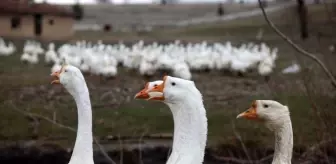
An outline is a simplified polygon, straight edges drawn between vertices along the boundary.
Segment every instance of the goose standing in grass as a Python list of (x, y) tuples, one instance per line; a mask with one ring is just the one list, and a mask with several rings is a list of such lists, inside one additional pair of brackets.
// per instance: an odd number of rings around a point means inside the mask
[(291, 121), (290, 117), (290, 113), (288, 107), (283, 105), (278, 102), (271, 100), (257, 100), (253, 102), (251, 107), (246, 111), (238, 115), (237, 118), (241, 118), (242, 117), (248, 119), (255, 120), (259, 120), (265, 123), (266, 127), (270, 129), (275, 135), (275, 144), (274, 155), (273, 159), (272, 164), (291, 164), (293, 145), (293, 134)]
[(50, 43), (48, 47), (50, 48), (48, 50), (45, 54), (45, 63), (49, 63), (48, 64), (52, 62), (52, 63), (56, 63), (58, 59), (57, 53), (55, 51), (55, 45), (54, 43)]
[(52, 81), (52, 84), (62, 84), (66, 89), (73, 97), (76, 103), (77, 108), (78, 112), (78, 127), (75, 145), (72, 154), (69, 164), (94, 164), (93, 157), (93, 152), (92, 143), (93, 139), (92, 132), (92, 117), (91, 104), (89, 95), (89, 91), (88, 89), (83, 75), (79, 69), (73, 66), (69, 65), (64, 65), (59, 71), (52, 73), (52, 76), (56, 78), (56, 79)]
[(15, 45), (11, 42), (8, 43), (8, 46), (6, 46), (6, 44), (2, 38), (0, 38), (0, 56), (9, 56), (13, 54), (16, 50), (16, 49)]
[[(141, 40), (129, 47), (122, 43), (110, 45), (99, 42), (96, 45), (86, 41), (79, 41), (74, 44), (66, 43), (62, 45), (55, 51), (55, 43), (49, 43), (49, 49), (45, 54), (40, 42), (32, 41), (26, 41), (23, 48), (23, 54), (21, 60), (31, 64), (35, 64), (39, 63), (38, 56), (44, 54), (44, 62), (52, 64), (58, 64), (60, 60), (66, 59), (67, 63), (79, 68), (84, 73), (88, 73), (108, 77), (116, 77), (118, 74), (118, 65), (125, 67), (127, 69), (137, 70), (143, 77), (152, 76), (158, 72), (167, 71), (177, 77), (188, 80), (192, 79), (192, 71), (200, 72), (213, 70), (224, 71), (228, 71), (242, 75), (247, 74), (252, 71), (256, 71), (262, 76), (269, 77), (274, 70), (278, 52), (277, 48), (272, 49), (264, 43), (258, 44), (251, 43), (243, 44), (239, 47), (232, 46), (231, 42), (210, 44), (205, 41), (196, 44), (190, 43), (183, 46), (179, 40), (165, 45), (159, 44), (155, 42), (145, 46), (143, 40)], [(0, 55), (7, 52), (9, 53), (16, 49), (10, 44), (6, 49), (4, 42), (0, 39)]]
[(200, 92), (196, 87), (193, 81), (183, 79), (169, 76), (165, 76), (162, 81), (151, 82), (146, 85), (145, 89), (136, 94), (135, 98), (139, 99), (143, 99), (161, 101), (168, 105), (173, 114), (174, 124), (174, 132), (172, 152), (166, 164), (201, 164), (204, 159), (204, 153), (206, 145), (207, 133), (207, 120), (205, 108), (204, 108), (202, 96)]

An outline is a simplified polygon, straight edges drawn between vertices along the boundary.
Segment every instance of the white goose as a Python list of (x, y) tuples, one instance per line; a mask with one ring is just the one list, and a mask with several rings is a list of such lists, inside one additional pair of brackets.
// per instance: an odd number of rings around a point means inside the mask
[(62, 67), (60, 71), (52, 73), (52, 76), (56, 77), (56, 80), (52, 81), (52, 84), (62, 84), (66, 89), (73, 97), (76, 103), (78, 112), (78, 127), (75, 145), (73, 151), (69, 164), (94, 164), (93, 158), (93, 154), (92, 141), (93, 141), (92, 134), (92, 117), (91, 104), (90, 100), (89, 93), (85, 80), (80, 70), (72, 65), (66, 65)]
[(290, 113), (287, 106), (285, 106), (275, 101), (271, 100), (257, 100), (253, 102), (251, 107), (246, 111), (238, 115), (237, 118), (243, 117), (248, 119), (257, 120), (261, 120), (270, 130), (274, 132), (275, 136), (275, 146), (274, 155), (273, 159), (272, 164), (291, 164), (293, 145), (293, 137), (292, 126), (290, 117)]
[(162, 83), (159, 81), (148, 83), (145, 88), (137, 94), (135, 98), (161, 101), (168, 105), (173, 114), (174, 124), (174, 132), (172, 152), (166, 164), (201, 164), (204, 159), (204, 153), (206, 144), (207, 132), (207, 121), (206, 112), (203, 104), (202, 95), (196, 87), (193, 81), (186, 80), (179, 78), (169, 76), (165, 76)]
[(58, 59), (57, 53), (56, 53), (54, 49), (55, 49), (55, 45), (54, 43), (50, 43), (48, 47), (50, 48), (48, 50), (45, 54), (45, 62), (48, 63), (52, 63), (50, 62), (56, 63)]

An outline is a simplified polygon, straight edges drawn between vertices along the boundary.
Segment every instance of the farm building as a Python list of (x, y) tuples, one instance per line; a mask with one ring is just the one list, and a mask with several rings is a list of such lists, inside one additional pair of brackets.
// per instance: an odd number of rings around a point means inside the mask
[(73, 18), (73, 13), (60, 6), (43, 3), (38, 4), (36, 3), (32, 3), (28, 0), (1, 0), (0, 3), (0, 36), (23, 37), (38, 37), (50, 39), (63, 39), (69, 37), (73, 35), (73, 25), (75, 20)]

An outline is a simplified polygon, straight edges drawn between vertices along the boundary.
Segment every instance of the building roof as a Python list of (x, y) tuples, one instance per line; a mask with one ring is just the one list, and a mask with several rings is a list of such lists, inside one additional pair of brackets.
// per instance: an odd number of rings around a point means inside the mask
[(58, 5), (53, 5), (45, 3), (30, 3), (29, 0), (0, 0), (0, 13), (15, 14), (43, 14), (50, 15), (67, 16), (72, 17), (74, 14), (70, 11), (63, 7)]

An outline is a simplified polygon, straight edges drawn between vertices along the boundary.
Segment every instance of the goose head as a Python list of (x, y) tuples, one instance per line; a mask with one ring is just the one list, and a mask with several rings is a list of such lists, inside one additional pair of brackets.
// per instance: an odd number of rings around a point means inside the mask
[(244, 112), (240, 113), (237, 117), (238, 118), (244, 118), (252, 120), (258, 120), (264, 122), (269, 129), (272, 130), (276, 127), (281, 125), (290, 120), (288, 120), (290, 113), (287, 106), (283, 105), (280, 103), (276, 101), (270, 100), (257, 100), (252, 103), (252, 104), (250, 108)]
[(82, 88), (83, 84), (86, 85), (85, 80), (83, 75), (79, 69), (71, 65), (63, 65), (60, 70), (55, 72), (50, 75), (56, 79), (51, 82), (53, 84), (62, 84), (68, 91), (71, 95), (77, 94), (82, 91)]
[(139, 92), (138, 98), (141, 99), (139, 95), (143, 95), (144, 98), (145, 96), (147, 100), (157, 100), (162, 101), (166, 103), (178, 103), (183, 101), (186, 100), (186, 97), (193, 97), (202, 98), (201, 94), (200, 93), (196, 87), (193, 81), (183, 79), (175, 77), (169, 76), (165, 76), (162, 83), (153, 87), (154, 88), (148, 89), (147, 89), (141, 93)]

